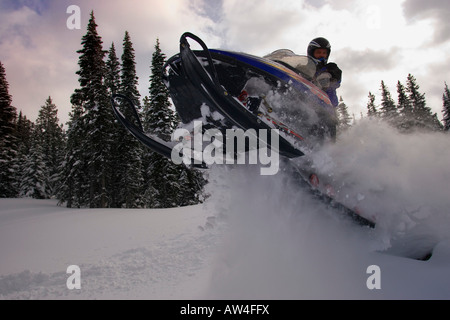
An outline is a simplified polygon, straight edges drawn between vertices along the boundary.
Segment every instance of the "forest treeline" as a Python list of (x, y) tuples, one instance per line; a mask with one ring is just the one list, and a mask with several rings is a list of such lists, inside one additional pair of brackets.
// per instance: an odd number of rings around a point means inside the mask
[[(109, 50), (104, 50), (102, 38), (98, 33), (93, 11), (87, 27), (87, 32), (81, 39), (77, 72), (79, 85), (70, 97), (72, 107), (66, 127), (59, 123), (57, 107), (49, 96), (40, 109), (36, 122), (31, 121), (13, 106), (4, 66), (0, 61), (0, 198), (29, 197), (40, 199), (57, 198), (61, 204), (71, 207), (110, 208), (162, 208), (191, 205), (202, 202), (205, 198), (204, 189), (207, 181), (201, 172), (183, 165), (176, 165), (169, 160), (145, 148), (117, 122), (111, 109), (110, 97), (119, 92), (130, 98), (137, 108), (145, 131), (163, 137), (170, 136), (179, 121), (171, 106), (168, 92), (161, 77), (161, 71), (166, 60), (157, 38), (150, 66), (151, 73), (147, 95), (142, 98), (139, 92), (134, 49), (130, 34), (126, 30), (122, 41), (123, 51), (121, 58), (117, 57), (114, 42), (110, 45)], [(442, 122), (426, 103), (425, 95), (421, 93), (416, 79), (410, 73), (404, 85), (398, 80), (396, 102), (385, 84), (381, 82), (381, 104), (376, 103), (375, 95), (370, 92), (366, 116), (386, 121), (403, 133), (414, 132), (418, 130), (433, 131), (450, 131), (450, 92), (446, 83), (443, 95)], [(341, 98), (337, 111), (339, 116), (338, 132), (342, 132), (355, 123), (355, 117), (349, 115), (348, 108)]]

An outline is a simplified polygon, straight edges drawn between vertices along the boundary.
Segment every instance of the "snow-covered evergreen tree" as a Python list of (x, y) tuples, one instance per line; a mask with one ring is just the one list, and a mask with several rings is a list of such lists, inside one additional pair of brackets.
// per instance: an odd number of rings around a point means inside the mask
[(374, 117), (378, 115), (378, 112), (377, 107), (375, 104), (375, 99), (376, 99), (375, 95), (370, 92), (369, 93), (368, 97), (369, 99), (367, 106), (367, 115), (370, 117)]
[[(143, 181), (142, 172), (142, 145), (129, 133), (121, 126), (118, 123), (115, 127), (116, 132), (121, 136), (117, 139), (118, 147), (117, 152), (116, 173), (115, 177), (119, 187), (117, 198), (119, 206), (130, 208), (142, 206), (141, 202)], [(138, 79), (136, 71), (136, 66), (134, 50), (129, 33), (125, 32), (123, 43), (123, 53), (121, 58), (122, 64), (120, 78), (120, 93), (128, 97), (140, 112), (140, 94), (138, 90)], [(122, 111), (127, 119), (132, 119), (131, 109), (127, 107)]]
[[(122, 174), (119, 169), (124, 159), (120, 149), (122, 144), (123, 136), (127, 134), (122, 126), (114, 119), (114, 127), (112, 131), (111, 160), (112, 175), (109, 184), (110, 199), (111, 207), (118, 208), (122, 206), (121, 194), (122, 184)], [(116, 53), (115, 45), (112, 43), (108, 54), (108, 58), (106, 62), (106, 75), (105, 84), (110, 96), (119, 93), (121, 81), (120, 79), (121, 65)]]
[(17, 110), (12, 104), (12, 98), (9, 92), (9, 85), (6, 78), (6, 71), (2, 63), (0, 61), (0, 198), (16, 197), (18, 195), (17, 174), (17, 145), (16, 126)]
[(420, 88), (416, 81), (415, 77), (410, 73), (407, 78), (407, 89), (408, 97), (412, 107), (413, 116), (414, 120), (414, 128), (419, 129), (431, 130), (434, 131), (442, 129), (442, 126), (439, 121), (436, 113), (432, 115), (431, 109), (426, 104), (425, 94), (420, 93), (419, 90)]
[(119, 92), (120, 86), (120, 63), (116, 53), (115, 46), (113, 42), (108, 52), (108, 58), (106, 62), (106, 71), (105, 84), (107, 88), (108, 92), (110, 96)]
[(109, 206), (109, 193), (107, 189), (111, 176), (111, 161), (110, 161), (113, 119), (107, 89), (105, 85), (106, 66), (104, 60), (106, 52), (102, 47), (102, 40), (97, 31), (97, 25), (92, 11), (86, 33), (82, 38), (82, 49), (76, 52), (80, 53), (79, 62), (80, 69), (76, 72), (79, 76), (80, 88), (76, 89), (71, 97), (73, 108), (72, 120), (77, 122), (69, 125), (68, 139), (74, 139), (74, 141), (68, 141), (68, 148), (65, 164), (85, 168), (81, 173), (78, 169), (71, 170), (66, 168), (66, 173), (77, 183), (73, 185), (74, 190), (68, 192), (77, 199), (64, 197), (68, 205), (76, 202), (77, 206), (104, 207)]
[(152, 56), (152, 60), (149, 93), (150, 91), (150, 99), (149, 103), (144, 110), (144, 130), (152, 133), (165, 140), (169, 140), (172, 132), (176, 125), (176, 118), (171, 108), (170, 110), (171, 105), (169, 99), (169, 93), (163, 81), (161, 73), (163, 67), (165, 63), (166, 58), (165, 54), (161, 52), (159, 39), (156, 39), (155, 51)]
[[(155, 47), (155, 51), (152, 56), (150, 83), (149, 91), (151, 95), (145, 101), (143, 113), (143, 122), (144, 130), (165, 140), (169, 140), (173, 129), (173, 112), (170, 108), (169, 93), (162, 80), (161, 71), (165, 62), (165, 57), (160, 48), (159, 40), (157, 39)], [(169, 160), (155, 152), (148, 152), (145, 157), (145, 179), (146, 183), (144, 196), (145, 206), (153, 208), (157, 208), (174, 207), (178, 205), (178, 197), (181, 193), (181, 186), (178, 180), (180, 169)]]
[(395, 122), (398, 114), (397, 112), (397, 108), (393, 99), (392, 98), (389, 90), (385, 84), (384, 81), (381, 81), (381, 106), (380, 110), (382, 119), (395, 126)]
[(66, 203), (66, 206), (70, 208), (74, 207), (78, 208), (86, 206), (89, 198), (89, 178), (86, 174), (88, 168), (86, 151), (83, 147), (85, 139), (86, 129), (84, 114), (84, 109), (80, 106), (74, 105), (69, 115), (70, 119), (68, 123), (67, 136), (67, 143), (62, 168), (61, 177), (62, 175), (61, 187), (58, 193), (58, 198), (61, 203)]
[(29, 197), (37, 199), (45, 199), (50, 198), (51, 195), (49, 183), (50, 179), (50, 173), (46, 165), (46, 162), (44, 148), (44, 144), (42, 144), (42, 131), (35, 126), (33, 132), (30, 150), (26, 158), (22, 164), (22, 173), (20, 181), (20, 197)]
[(406, 89), (402, 83), (399, 80), (397, 83), (398, 106), (399, 120), (398, 118), (397, 128), (403, 132), (410, 131), (414, 124), (414, 118), (413, 114), (412, 105), (407, 94)]
[(181, 175), (179, 176), (179, 180), (183, 186), (181, 194), (179, 196), (179, 201), (178, 205), (183, 206), (194, 205), (203, 202), (205, 197), (204, 188), (207, 182), (202, 172), (193, 168), (188, 168), (183, 166), (183, 170), (181, 170)]
[(443, 96), (443, 107), (442, 111), (443, 115), (443, 119), (444, 131), (450, 131), (450, 91), (448, 87), (447, 83), (445, 83), (445, 90)]
[(18, 149), (17, 160), (17, 167), (19, 170), (17, 185), (18, 185), (19, 195), (20, 195), (23, 182), (23, 173), (27, 167), (27, 161), (30, 157), (33, 138), (34, 127), (34, 123), (28, 119), (22, 113), (20, 110), (16, 124), (17, 140)]
[(397, 83), (398, 107), (398, 112), (408, 118), (412, 117), (412, 106), (408, 96), (407, 97), (406, 89), (403, 84), (399, 81)]
[(20, 111), (17, 120), (16, 124), (17, 140), (19, 148), (19, 152), (25, 153), (31, 148), (32, 132), (34, 127), (34, 123), (31, 121)]
[(339, 121), (337, 131), (342, 132), (346, 130), (351, 126), (352, 122), (352, 118), (348, 112), (348, 108), (344, 101), (343, 100), (341, 96), (337, 107), (338, 117)]
[(50, 96), (41, 108), (35, 124), (34, 142), (39, 144), (40, 148), (43, 153), (42, 156), (45, 168), (46, 176), (44, 177), (45, 181), (45, 198), (50, 198), (55, 196), (60, 185), (60, 172), (63, 156), (63, 152), (65, 145), (65, 141), (64, 132), (62, 126), (59, 122), (58, 115), (58, 110)]
[(138, 78), (136, 72), (135, 51), (132, 44), (130, 35), (128, 31), (125, 31), (123, 42), (123, 53), (121, 57), (122, 65), (121, 69), (121, 73), (120, 92), (128, 97), (139, 110), (140, 108), (140, 94), (137, 88), (138, 86)]
[[(204, 184), (203, 176), (199, 173), (183, 165), (176, 165), (170, 160), (154, 152), (146, 153), (145, 170), (146, 191), (144, 199), (146, 206), (155, 208), (172, 207), (196, 203), (201, 202), (201, 195)], [(157, 40), (152, 58), (150, 85), (150, 97), (144, 100), (144, 127), (146, 131), (166, 140), (170, 139), (171, 134), (176, 124), (176, 117), (171, 108), (168, 91), (164, 84), (161, 76), (161, 72), (165, 61), (165, 57), (160, 48), (159, 40)]]
[(18, 165), (19, 169), (25, 167), (21, 163), (25, 160), (30, 152), (33, 134), (34, 127), (34, 123), (32, 121), (28, 120), (26, 116), (22, 114), (21, 110), (17, 119), (16, 125), (18, 152), (18, 157), (19, 163)]
[[(47, 199), (56, 195), (60, 185), (61, 181), (60, 173), (64, 147), (64, 133), (57, 116), (57, 108), (49, 97), (41, 108), (35, 125), (33, 126), (31, 138), (25, 136), (25, 130), (29, 130), (25, 121), (21, 118), (21, 141), (29, 146), (27, 151), (23, 146), (19, 151), (21, 161), (20, 162), (21, 173), (20, 186), (20, 195), (40, 199)], [(19, 129), (19, 121), (17, 126)]]

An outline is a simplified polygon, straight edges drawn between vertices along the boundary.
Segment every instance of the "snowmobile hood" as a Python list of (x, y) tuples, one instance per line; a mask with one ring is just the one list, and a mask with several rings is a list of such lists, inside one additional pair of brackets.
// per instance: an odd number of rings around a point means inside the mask
[(230, 57), (268, 73), (287, 83), (289, 83), (296, 88), (300, 90), (308, 90), (319, 99), (324, 102), (323, 106), (326, 108), (333, 108), (330, 100), (327, 94), (318, 87), (293, 70), (273, 60), (259, 57), (245, 53), (214, 49), (208, 49), (213, 53)]

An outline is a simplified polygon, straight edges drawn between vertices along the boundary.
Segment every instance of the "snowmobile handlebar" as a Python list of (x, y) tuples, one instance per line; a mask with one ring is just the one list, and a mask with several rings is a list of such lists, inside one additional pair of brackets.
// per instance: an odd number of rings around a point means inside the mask
[(189, 43), (187, 39), (189, 38), (193, 40), (199, 44), (203, 50), (205, 56), (208, 62), (208, 68), (210, 68), (210, 75), (215, 85), (220, 85), (219, 78), (216, 70), (214, 66), (213, 60), (209, 50), (205, 43), (197, 36), (189, 32), (185, 32), (180, 38), (180, 53), (168, 59), (165, 63), (161, 71), (162, 75), (162, 79), (166, 82), (170, 80), (167, 71), (168, 66), (171, 66), (173, 72), (177, 72), (172, 68), (175, 61), (183, 60), (183, 53), (187, 53), (193, 56), (196, 56), (192, 51)]
[(215, 85), (220, 86), (220, 83), (218, 75), (216, 70), (214, 66), (213, 60), (208, 47), (206, 45), (199, 37), (189, 32), (185, 32), (180, 38), (180, 53), (186, 50), (188, 50), (192, 52), (190, 48), (189, 41), (188, 43), (187, 38), (189, 38), (193, 40), (199, 44), (202, 48), (206, 58), (208, 61), (208, 65), (211, 70), (210, 74), (212, 79), (215, 84)]

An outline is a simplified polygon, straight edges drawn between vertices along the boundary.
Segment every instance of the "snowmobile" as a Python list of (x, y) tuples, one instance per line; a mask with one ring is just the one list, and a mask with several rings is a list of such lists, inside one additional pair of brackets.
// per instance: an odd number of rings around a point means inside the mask
[[(320, 84), (312, 81), (315, 71), (315, 64), (308, 57), (295, 55), (292, 51), (284, 49), (278, 50), (267, 56), (259, 57), (244, 53), (208, 48), (204, 42), (194, 34), (187, 32), (180, 37), (180, 52), (167, 60), (162, 71), (162, 77), (182, 124), (189, 134), (179, 135), (172, 141), (144, 132), (139, 116), (130, 99), (118, 93), (112, 97), (112, 105), (115, 116), (135, 137), (150, 149), (170, 159), (181, 152), (180, 146), (181, 140), (188, 141), (195, 139), (196, 130), (200, 127), (201, 133), (210, 130), (223, 133), (226, 138), (227, 129), (242, 130), (255, 138), (257, 143), (256, 148), (265, 146), (273, 152), (277, 152), (287, 165), (287, 169), (300, 185), (321, 201), (350, 217), (359, 224), (374, 228), (375, 222), (362, 216), (355, 210), (349, 208), (334, 199), (328, 185), (321, 183), (317, 175), (313, 173), (308, 165), (300, 166), (290, 161), (309, 154), (326, 142), (335, 139), (337, 120), (335, 110), (325, 92), (320, 88)], [(188, 162), (198, 167), (207, 168), (208, 164), (194, 151), (189, 156)], [(234, 147), (227, 149), (224, 142), (224, 157), (233, 158), (239, 151)], [(133, 110), (131, 118), (119, 110), (124, 107)], [(277, 139), (261, 133), (276, 130)], [(195, 42), (199, 49), (193, 50), (188, 40)], [(246, 146), (244, 152), (249, 152), (253, 146)]]

